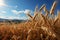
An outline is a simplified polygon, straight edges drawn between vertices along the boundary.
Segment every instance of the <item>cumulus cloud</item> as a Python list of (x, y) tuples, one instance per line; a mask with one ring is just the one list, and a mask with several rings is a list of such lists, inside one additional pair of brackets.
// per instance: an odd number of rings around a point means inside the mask
[(12, 10), (13, 13), (15, 14), (19, 14), (25, 12), (23, 11)]
[(25, 13), (26, 13), (26, 14), (31, 12), (32, 11), (27, 9), (23, 12)]
[(7, 18), (4, 16), (0, 16), (0, 18)]
[(13, 16), (9, 16), (11, 17), (7, 17), (6, 19), (21, 19), (19, 17)]
[(6, 11), (1, 11), (0, 14), (6, 14)]
[(9, 17), (5, 16), (0, 16), (0, 18), (7, 19), (14, 19), (23, 20), (27, 20), (29, 18), (22, 16), (23, 17), (13, 16), (7, 16)]
[(26, 14), (31, 12), (31, 10), (27, 9), (25, 10), (20, 11), (14, 10), (11, 11), (15, 14), (19, 14), (24, 13)]
[(25, 20), (29, 18), (22, 16), (24, 17), (20, 17), (16, 16), (18, 17), (14, 16), (10, 16), (10, 17), (5, 18), (8, 19), (14, 19)]
[(13, 13), (17, 14), (19, 13), (15, 10), (12, 10)]
[(13, 16), (8, 16), (10, 17), (4, 16), (0, 16), (0, 18), (7, 19), (21, 19), (19, 17)]
[(2, 7), (3, 6), (7, 6), (4, 2), (4, 0), (0, 0), (0, 6)]
[(13, 8), (17, 8), (18, 6), (17, 5), (13, 6), (7, 5), (5, 2), (5, 0), (0, 0), (0, 9), (4, 8), (2, 7)]

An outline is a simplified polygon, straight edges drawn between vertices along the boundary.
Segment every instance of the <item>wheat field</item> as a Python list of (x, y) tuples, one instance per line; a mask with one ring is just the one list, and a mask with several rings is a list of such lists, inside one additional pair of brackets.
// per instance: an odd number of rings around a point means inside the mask
[[(2, 22), (4, 23), (0, 23), (0, 40), (60, 40), (60, 11), (57, 11), (57, 15), (54, 14), (54, 12), (57, 2), (55, 1), (52, 6), (50, 10), (51, 11), (47, 10), (47, 9), (45, 4), (43, 4), (39, 9), (37, 5), (34, 12), (34, 16), (30, 15), (30, 13), (25, 14), (29, 17), (29, 21), (27, 21), (23, 23), (19, 23), (15, 24), (16, 23), (11, 22), (11, 24), (7, 23)], [(45, 14), (42, 13), (42, 9), (45, 13)]]

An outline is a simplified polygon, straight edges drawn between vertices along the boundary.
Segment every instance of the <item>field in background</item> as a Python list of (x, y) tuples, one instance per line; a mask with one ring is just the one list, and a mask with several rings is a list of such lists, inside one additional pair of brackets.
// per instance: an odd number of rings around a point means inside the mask
[[(22, 23), (16, 23), (16, 24), (12, 22), (10, 23), (3, 23), (5, 22), (1, 23), (0, 24), (0, 40), (60, 40), (60, 11), (57, 11), (57, 15), (54, 15), (54, 11), (56, 6), (56, 1), (55, 1), (52, 6), (50, 11), (47, 10), (45, 4), (42, 5), (40, 9), (39, 10), (37, 5), (34, 12), (34, 16), (32, 16), (28, 13), (26, 14), (30, 17), (29, 20), (31, 21), (27, 21)], [(42, 10), (44, 10), (45, 14), (42, 13)]]

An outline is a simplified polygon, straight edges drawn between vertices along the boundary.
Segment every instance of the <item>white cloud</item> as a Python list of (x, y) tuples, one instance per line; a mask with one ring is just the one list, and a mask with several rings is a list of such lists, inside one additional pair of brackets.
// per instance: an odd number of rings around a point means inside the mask
[(12, 10), (13, 13), (17, 14), (19, 13), (15, 10)]
[(17, 13), (21, 14), (19, 13), (24, 13), (24, 11), (20, 11)]
[(2, 14), (6, 14), (6, 11), (1, 11)]
[(24, 20), (28, 19), (29, 18), (23, 16), (21, 17), (20, 17), (16, 16), (18, 17), (14, 16), (8, 16), (10, 17), (4, 16), (0, 16), (0, 18), (7, 19), (17, 19), (21, 20), (19, 19)]
[(26, 14), (31, 12), (32, 11), (27, 9), (23, 12), (25, 13), (26, 13)]
[(5, 1), (6, 0), (0, 0), (0, 6), (1, 8), (5, 7), (10, 8), (17, 8), (19, 6), (15, 5), (17, 6), (11, 6), (6, 4)]
[(6, 19), (21, 19), (19, 17), (13, 16), (9, 16), (11, 17), (7, 17)]
[(22, 11), (12, 10), (13, 13), (16, 14), (24, 13), (24, 11)]
[(0, 14), (6, 14), (6, 11), (1, 11)]
[(24, 13), (26, 14), (31, 12), (31, 10), (27, 9), (25, 10), (20, 11), (14, 10), (11, 11), (15, 14), (19, 14)]
[(4, 2), (4, 0), (0, 0), (0, 6), (2, 7), (3, 6), (7, 6)]
[(7, 16), (0, 16), (0, 18), (9, 19), (21, 19), (19, 17), (13, 16), (5, 17)]
[(4, 16), (0, 16), (0, 18), (7, 18)]
[(20, 19), (25, 20), (29, 19), (28, 18), (28, 17), (23, 16), (21, 17), (20, 18)]

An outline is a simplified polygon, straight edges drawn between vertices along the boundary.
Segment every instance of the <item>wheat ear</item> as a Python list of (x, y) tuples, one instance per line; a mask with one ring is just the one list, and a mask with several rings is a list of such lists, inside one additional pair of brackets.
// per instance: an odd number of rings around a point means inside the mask
[(50, 13), (51, 15), (54, 14), (54, 11), (56, 7), (57, 2), (55, 1), (52, 6), (50, 10)]
[(45, 4), (43, 4), (39, 10), (39, 11), (43, 10), (43, 9), (45, 6)]
[(34, 17), (33, 15), (33, 21), (35, 19), (38, 14), (39, 13), (35, 13)]
[(44, 8), (45, 14), (46, 12), (45, 16), (47, 17), (49, 12), (46, 8), (46, 5)]
[(53, 25), (55, 25), (55, 23), (59, 20), (60, 12), (58, 10), (57, 12), (58, 16), (56, 17), (55, 18)]
[(60, 17), (60, 11), (57, 11), (57, 15), (59, 19)]
[(59, 20), (57, 16), (54, 21), (53, 25), (55, 25), (58, 20)]
[(35, 10), (36, 13), (38, 10), (38, 5), (36, 5)]
[(42, 14), (40, 15), (42, 16), (44, 23), (42, 25), (45, 23), (46, 24), (48, 25), (46, 26), (51, 26), (51, 25), (47, 18), (44, 18), (46, 17)]
[(28, 12), (27, 16), (28, 16), (32, 19), (33, 18)]
[(46, 22), (46, 20), (43, 14), (41, 14), (42, 19), (44, 22), (45, 24)]
[(36, 5), (34, 14), (33, 19), (34, 20), (38, 14), (38, 5)]

